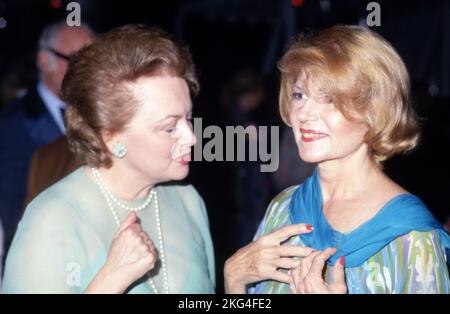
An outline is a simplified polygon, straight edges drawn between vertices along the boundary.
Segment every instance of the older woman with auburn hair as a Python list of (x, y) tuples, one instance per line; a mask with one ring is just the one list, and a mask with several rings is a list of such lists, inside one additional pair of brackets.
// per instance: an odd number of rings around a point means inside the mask
[(294, 186), (280, 193), (271, 203), (252, 243), (241, 249), (228, 259), (224, 268), (227, 292), (278, 293), (450, 293), (449, 275), (446, 265), (445, 248), (450, 248), (450, 238), (419, 198), (409, 193), (383, 173), (382, 162), (392, 156), (412, 150), (419, 142), (419, 128), (409, 100), (410, 87), (408, 74), (404, 63), (390, 44), (374, 32), (358, 26), (334, 26), (317, 34), (298, 38), (284, 55), (279, 65), (281, 73), (280, 110), (284, 121), (292, 127), (300, 156), (305, 162), (319, 163), (312, 176), (299, 186)]
[(7, 258), (4, 282), (4, 292), (12, 293), (213, 293), (215, 288), (214, 256), (205, 207), (202, 199), (193, 187), (160, 183), (184, 179), (188, 174), (191, 148), (196, 140), (192, 130), (192, 110), (191, 95), (197, 92), (198, 84), (192, 61), (187, 49), (161, 30), (133, 25), (118, 28), (101, 35), (77, 54), (71, 61), (63, 83), (63, 95), (68, 104), (66, 115), (67, 133), (70, 147), (85, 164), (43, 192), (27, 207)]

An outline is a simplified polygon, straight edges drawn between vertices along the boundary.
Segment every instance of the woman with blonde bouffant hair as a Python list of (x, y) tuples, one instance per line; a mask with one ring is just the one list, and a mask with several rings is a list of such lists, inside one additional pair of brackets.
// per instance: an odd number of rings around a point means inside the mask
[(307, 162), (318, 164), (312, 176), (299, 186), (294, 186), (281, 192), (271, 203), (252, 243), (236, 252), (225, 264), (226, 288), (228, 292), (280, 293), (450, 293), (449, 275), (446, 265), (445, 249), (450, 247), (450, 238), (419, 198), (409, 193), (383, 173), (383, 161), (396, 154), (406, 153), (417, 147), (420, 137), (418, 120), (411, 107), (409, 76), (402, 59), (387, 41), (371, 30), (356, 26), (335, 26), (311, 35), (298, 37), (290, 46), (279, 63), (281, 74), (280, 111), (283, 119), (293, 130), (300, 158)]

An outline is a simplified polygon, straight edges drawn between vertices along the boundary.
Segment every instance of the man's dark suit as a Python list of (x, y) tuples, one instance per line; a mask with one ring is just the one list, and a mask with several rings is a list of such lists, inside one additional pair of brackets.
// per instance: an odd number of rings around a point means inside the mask
[(54, 140), (62, 135), (60, 130), (42, 100), (35, 87), (29, 91), (27, 95), (8, 106), (0, 113), (0, 218), (3, 224), (5, 235), (5, 250), (7, 250), (11, 242), (18, 223), (26, 192), (28, 171), (31, 158), (36, 149)]

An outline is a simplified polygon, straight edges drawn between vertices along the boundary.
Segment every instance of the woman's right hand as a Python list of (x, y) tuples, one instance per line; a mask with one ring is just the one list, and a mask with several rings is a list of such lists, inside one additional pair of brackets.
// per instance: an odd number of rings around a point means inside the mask
[(136, 213), (132, 212), (121, 224), (110, 247), (107, 260), (99, 272), (92, 281), (84, 293), (122, 293), (134, 282), (140, 278), (149, 271), (154, 268), (157, 260), (157, 253), (152, 242), (142, 228), (138, 220)]
[(304, 224), (297, 224), (284, 227), (260, 238), (239, 250), (226, 261), (224, 269), (225, 283), (225, 289), (227, 293), (245, 293), (246, 285), (263, 280), (271, 279), (289, 284), (289, 275), (278, 269), (291, 269), (297, 267), (301, 261), (294, 260), (292, 257), (305, 257), (315, 250), (308, 247), (303, 247), (296, 245), (280, 245), (285, 241), (291, 237), (297, 235), (312, 232), (312, 226)]

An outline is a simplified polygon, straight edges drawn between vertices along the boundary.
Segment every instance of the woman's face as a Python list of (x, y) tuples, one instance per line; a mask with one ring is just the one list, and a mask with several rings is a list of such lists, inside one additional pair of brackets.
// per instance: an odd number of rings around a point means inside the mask
[(292, 100), (290, 116), (290, 120), (301, 159), (307, 162), (316, 163), (320, 163), (325, 161), (343, 159), (350, 156), (360, 150), (368, 148), (364, 142), (364, 137), (368, 129), (365, 124), (350, 121), (344, 117), (342, 113), (336, 108), (331, 97), (309, 82), (297, 80), (293, 86), (291, 92)]
[(145, 176), (146, 180), (156, 183), (173, 180), (180, 180), (186, 177), (189, 171), (189, 163), (191, 159), (191, 148), (196, 142), (192, 127), (192, 106), (189, 89), (184, 79), (170, 76), (158, 76), (138, 79), (131, 87), (133, 95), (139, 103), (138, 108), (132, 119), (126, 127), (115, 139), (127, 147), (127, 155), (119, 162), (124, 162), (127, 168), (141, 175)]

